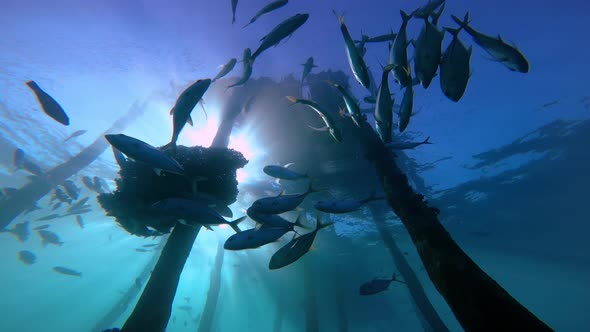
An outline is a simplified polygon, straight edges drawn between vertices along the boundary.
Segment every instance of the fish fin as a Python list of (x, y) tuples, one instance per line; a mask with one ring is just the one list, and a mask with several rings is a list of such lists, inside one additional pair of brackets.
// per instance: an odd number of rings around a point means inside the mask
[(210, 231), (213, 231), (212, 227), (211, 226), (211, 225), (202, 224), (203, 227)]
[(239, 224), (240, 223), (244, 221), (247, 217), (248, 216), (243, 216), (241, 217), (236, 219), (230, 222), (228, 222), (228, 225), (237, 233), (241, 232), (241, 231), (238, 226)]
[(162, 169), (154, 168), (153, 169), (157, 176), (161, 176), (162, 172)]
[(194, 126), (194, 124), (191, 116), (189, 115), (186, 122), (188, 124), (191, 126)]
[(464, 29), (466, 29), (466, 31), (469, 27), (470, 18), (469, 17), (469, 12), (466, 12), (466, 13), (463, 20), (459, 19), (457, 16), (453, 15), (451, 15), (451, 17), (455, 23), (456, 23), (460, 26), (459, 30)]
[(170, 115), (173, 115), (175, 107), (172, 107), (169, 112)]
[(323, 131), (328, 131), (329, 129), (329, 127), (327, 126), (319, 128), (311, 126), (312, 125), (306, 125), (310, 128), (316, 131), (325, 132)]
[(453, 37), (457, 38), (457, 37), (459, 33), (462, 29), (463, 28), (454, 28), (444, 27), (445, 30), (450, 33)]
[(293, 165), (295, 165), (295, 163), (288, 163), (283, 166), (284, 168), (288, 168)]
[(287, 99), (291, 102), (291, 106), (296, 104), (297, 102), (298, 104), (298, 99), (296, 97), (290, 96), (286, 96)]

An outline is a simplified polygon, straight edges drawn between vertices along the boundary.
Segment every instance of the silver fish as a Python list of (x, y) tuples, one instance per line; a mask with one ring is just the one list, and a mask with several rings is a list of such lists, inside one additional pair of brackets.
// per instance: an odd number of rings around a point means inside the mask
[(256, 200), (248, 210), (253, 212), (265, 214), (279, 214), (287, 212), (296, 209), (310, 193), (316, 192), (310, 183), (307, 191), (303, 193), (297, 194), (285, 195), (281, 193), (277, 196), (273, 197), (269, 197), (263, 198)]
[(252, 62), (264, 51), (269, 48), (277, 45), (284, 39), (290, 36), (300, 27), (306, 22), (310, 15), (306, 13), (299, 13), (292, 16), (280, 23), (261, 39), (261, 44), (258, 48), (252, 55)]
[(211, 83), (225, 76), (232, 71), (235, 66), (237, 62), (237, 58), (231, 58), (226, 64), (222, 65), (222, 66), (219, 72), (211, 81)]
[(336, 122), (330, 115), (327, 110), (317, 103), (310, 100), (297, 98), (292, 96), (285, 97), (290, 101), (291, 101), (292, 105), (297, 104), (301, 104), (309, 107), (315, 111), (322, 119), (326, 125), (325, 127), (321, 128), (316, 128), (309, 125), (307, 126), (317, 131), (328, 131), (333, 138), (338, 142), (342, 142), (342, 134), (340, 128), (336, 126)]
[(362, 122), (365, 119), (359, 107), (358, 102), (354, 96), (344, 87), (338, 83), (330, 81), (328, 83), (335, 87), (342, 95), (344, 101), (349, 115), (350, 115), (354, 123), (359, 127), (361, 127)]
[(390, 141), (391, 137), (393, 118), (393, 99), (392, 99), (388, 83), (388, 77), (390, 72), (395, 66), (391, 64), (384, 67), (383, 68), (381, 84), (377, 96), (374, 115), (378, 133), (382, 141), (386, 143)]
[(289, 180), (296, 180), (307, 179), (310, 177), (306, 174), (303, 174), (293, 171), (287, 168), (293, 164), (288, 164), (284, 166), (272, 165), (265, 166), (263, 169), (263, 172), (270, 176), (274, 177), (278, 179)]
[(394, 65), (393, 71), (393, 75), (396, 81), (403, 87), (413, 84), (410, 75), (411, 71), (407, 55), (407, 49), (408, 43), (406, 29), (411, 16), (406, 13), (402, 10), (400, 12), (402, 19), (402, 24), (390, 50), (389, 63)]
[(411, 41), (414, 47), (414, 69), (416, 77), (420, 82), (424, 88), (428, 88), (433, 78), (436, 74), (437, 69), (439, 65), (442, 52), (442, 43), (444, 35), (444, 31), (438, 30), (436, 26), (438, 19), (444, 10), (444, 4), (438, 13), (433, 14), (433, 23), (428, 21), (428, 16), (416, 16), (424, 19), (424, 25), (418, 37), (415, 41)]
[(363, 58), (357, 47), (354, 42), (349, 32), (344, 20), (344, 16), (340, 16), (334, 11), (333, 11), (340, 25), (340, 29), (343, 36), (345, 42), (347, 55), (349, 64), (355, 78), (361, 85), (367, 89), (370, 89), (371, 84), (369, 76), (369, 71)]

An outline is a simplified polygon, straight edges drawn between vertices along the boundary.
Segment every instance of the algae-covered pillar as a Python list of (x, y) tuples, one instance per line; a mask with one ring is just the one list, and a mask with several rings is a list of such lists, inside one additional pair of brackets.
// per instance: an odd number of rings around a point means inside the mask
[(411, 296), (421, 315), (421, 320), (425, 321), (433, 331), (449, 331), (428, 298), (418, 278), (405, 258), (403, 254), (395, 242), (393, 237), (386, 227), (385, 220), (385, 207), (377, 204), (371, 204), (370, 209), (374, 222), (386, 248), (388, 249), (396, 267), (400, 273), (409, 290)]
[(438, 220), (439, 209), (429, 207), (423, 196), (415, 193), (409, 184), (408, 179), (397, 166), (394, 153), (388, 150), (368, 123), (364, 121), (358, 135), (367, 152), (367, 157), (373, 165), (383, 186), (389, 205), (400, 219), (409, 233), (430, 278), (437, 289), (449, 305), (462, 327), (468, 331), (552, 331), (552, 329), (529, 311), (488, 275), (462, 250)]
[[(176, 197), (191, 198), (194, 189), (191, 183), (183, 177), (159, 177), (148, 167), (133, 163), (133, 169), (121, 169), (121, 179), (117, 179), (118, 190), (112, 196), (102, 195), (99, 199), (105, 210), (109, 211), (109, 215), (115, 216), (119, 224), (131, 233), (144, 236), (155, 235), (148, 232), (148, 226), (162, 232), (173, 230), (166, 244), (150, 278), (134, 310), (121, 329), (122, 332), (164, 332), (170, 318), (173, 302), (180, 276), (200, 228), (191, 227), (176, 223), (176, 219), (166, 220), (151, 215), (148, 206), (163, 198)], [(177, 146), (175, 157), (185, 170), (186, 175), (190, 178), (203, 178), (207, 180), (198, 181), (198, 190), (213, 196), (228, 205), (236, 201), (237, 191), (236, 170), (244, 166), (247, 162), (239, 152), (228, 150), (227, 146), (234, 122), (241, 109), (241, 96), (233, 93), (225, 108), (224, 116), (211, 148)]]
[(210, 276), (210, 284), (208, 289), (206, 302), (202, 313), (198, 329), (198, 332), (207, 332), (212, 331), (212, 327), (216, 309), (221, 287), (221, 272), (223, 265), (225, 251), (223, 247), (223, 242), (219, 238), (217, 252), (212, 270)]
[[(7, 227), (11, 221), (46, 195), (58, 185), (62, 183), (67, 179), (83, 169), (89, 165), (101, 155), (109, 146), (109, 145), (102, 135), (89, 146), (67, 161), (55, 167), (46, 173), (46, 176), (40, 176), (36, 177), (30, 182), (0, 202), (0, 229)], [(104, 134), (119, 132), (123, 130), (133, 121), (145, 111), (146, 103), (141, 103), (135, 102), (128, 111), (111, 126)]]

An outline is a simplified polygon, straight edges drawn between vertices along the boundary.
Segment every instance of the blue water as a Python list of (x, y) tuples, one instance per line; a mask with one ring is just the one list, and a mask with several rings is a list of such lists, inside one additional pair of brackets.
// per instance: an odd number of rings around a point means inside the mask
[[(448, 1), (438, 26), (456, 26), (449, 16), (470, 13), (474, 28), (517, 45), (531, 63), (530, 73), (513, 73), (489, 57), (464, 31), (459, 36), (468, 47), (473, 44), (472, 74), (465, 94), (457, 104), (443, 96), (437, 75), (429, 88), (415, 87), (414, 109), (421, 112), (412, 118), (409, 129), (420, 139), (430, 136), (433, 143), (406, 153), (417, 162), (406, 171), (422, 179), (428, 189), (423, 195), (441, 209), (441, 220), (453, 237), (477, 264), (527, 308), (557, 331), (585, 331), (590, 322), (585, 308), (589, 293), (590, 263), (586, 206), (589, 157), (584, 151), (587, 140), (558, 140), (562, 137), (584, 137), (590, 112), (586, 79), (590, 72), (590, 47), (586, 41), (588, 3), (584, 1)], [(251, 80), (267, 77), (279, 83), (291, 74), (299, 80), (305, 60), (312, 55), (318, 67), (312, 73), (330, 70), (347, 73), (352, 92), (360, 99), (367, 93), (352, 77), (339, 27), (332, 9), (345, 14), (346, 23), (354, 38), (397, 31), (401, 22), (399, 10), (414, 11), (423, 1), (290, 1), (286, 6), (259, 18), (253, 25), (241, 28), (267, 0), (238, 1), (235, 24), (231, 26), (231, 1), (179, 0), (168, 2), (145, 0), (87, 2), (60, 0), (48, 2), (2, 0), (0, 16), (0, 187), (20, 188), (29, 182), (27, 171), (15, 170), (11, 154), (18, 147), (45, 171), (66, 161), (93, 142), (136, 102), (145, 103), (144, 111), (123, 132), (158, 147), (168, 143), (173, 122), (168, 112), (183, 89), (197, 79), (213, 77), (229, 58), (241, 59), (244, 48), (258, 48), (260, 38), (287, 17), (304, 11), (311, 17), (290, 39), (264, 52), (255, 62)], [(396, 269), (372, 222), (368, 208), (352, 215), (324, 216), (336, 225), (319, 233), (312, 250), (293, 265), (277, 271), (268, 271), (268, 259), (291, 238), (248, 252), (225, 252), (221, 276), (221, 289), (212, 325), (212, 331), (275, 331), (275, 320), (279, 315), (282, 331), (304, 331), (309, 301), (315, 301), (320, 331), (338, 331), (338, 305), (344, 303), (349, 331), (418, 331), (425, 330), (407, 287), (393, 283), (386, 292), (370, 297), (358, 296), (358, 286), (376, 277), (389, 277)], [(164, 239), (131, 236), (104, 213), (93, 192), (81, 185), (81, 176), (100, 176), (115, 191), (118, 167), (109, 149), (72, 178), (92, 204), (93, 211), (84, 215), (85, 227), (80, 229), (73, 216), (48, 221), (65, 244), (43, 247), (36, 230), (22, 243), (9, 233), (0, 233), (0, 295), (0, 331), (92, 331), (123, 326), (142, 292), (134, 292), (127, 307), (101, 327), (96, 326), (133, 285), (136, 277), (154, 265)], [(261, 171), (264, 165), (290, 162), (313, 166), (317, 177), (334, 176), (348, 161), (336, 159), (314, 166), (314, 146), (293, 146), (277, 157), (273, 140), (264, 140), (265, 112), (281, 112), (256, 102), (262, 111), (239, 119), (228, 146), (241, 152), (250, 162), (238, 174), (240, 194), (231, 208), (237, 217), (259, 196), (246, 189), (260, 185), (271, 196), (282, 189)], [(205, 304), (218, 244), (234, 233), (229, 227), (214, 227), (214, 231), (201, 231), (181, 276), (167, 331), (195, 331)], [(409, 235), (394, 214), (387, 214), (387, 225), (449, 331), (462, 331), (461, 326), (428, 277)], [(205, 95), (206, 116), (197, 105), (192, 114), (195, 126), (185, 126), (178, 144), (210, 146), (221, 119), (221, 112), (230, 92), (220, 93)], [(512, 153), (484, 167), (472, 167), (480, 161), (475, 155), (503, 147), (556, 120), (577, 121), (572, 129), (550, 134), (546, 149)], [(25, 82), (32, 79), (60, 103), (70, 118), (70, 126), (63, 126), (44, 114)], [(388, 60), (387, 44), (368, 44), (365, 59), (377, 82), (380, 78), (380, 64)], [(16, 217), (8, 227), (29, 220), (32, 228), (44, 223), (33, 220), (52, 213), (49, 194), (37, 203), (44, 209)], [(31, 250), (38, 258), (30, 267), (16, 258), (19, 250)], [(51, 270), (59, 264), (82, 272), (82, 277), (63, 276)], [(350, 198), (365, 198), (367, 190), (351, 188), (334, 194)], [(423, 23), (412, 19), (408, 28), (409, 38), (416, 38)], [(439, 191), (463, 188), (470, 195), (441, 197)], [(390, 77), (390, 85), (397, 104), (403, 94)], [(88, 132), (63, 144), (67, 136), (80, 128)], [(234, 80), (241, 75), (242, 63), (238, 63), (228, 79)], [(417, 167), (451, 156), (423, 172)], [(152, 242), (159, 245), (144, 253), (134, 250)], [(307, 222), (312, 226), (317, 212), (307, 209)], [(333, 142), (310, 130), (324, 144), (349, 144)], [(288, 189), (294, 193), (306, 189), (303, 185)], [(293, 221), (299, 211), (285, 215)], [(443, 48), (451, 41), (447, 33)], [(284, 160), (292, 152), (293, 160)]]

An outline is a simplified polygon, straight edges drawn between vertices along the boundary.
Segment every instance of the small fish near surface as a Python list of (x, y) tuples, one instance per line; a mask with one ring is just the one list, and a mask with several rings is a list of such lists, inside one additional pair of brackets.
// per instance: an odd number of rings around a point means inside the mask
[(86, 188), (92, 191), (96, 191), (96, 188), (95, 188), (91, 177), (87, 176), (83, 176), (81, 180), (82, 180), (82, 182)]
[(273, 197), (267, 197), (256, 200), (249, 209), (250, 211), (263, 214), (279, 214), (291, 211), (297, 208), (310, 193), (317, 192), (310, 184), (306, 192), (298, 194), (285, 195), (282, 193), (277, 196)]
[(341, 129), (337, 126), (335, 121), (332, 117), (327, 110), (317, 103), (313, 101), (305, 99), (301, 99), (291, 96), (286, 97), (293, 105), (297, 104), (301, 104), (309, 107), (315, 111), (321, 117), (324, 122), (326, 126), (322, 128), (316, 128), (309, 125), (307, 126), (317, 131), (328, 131), (335, 141), (340, 142), (342, 141), (342, 134)]
[(267, 244), (275, 242), (285, 234), (293, 230), (286, 227), (262, 227), (247, 230), (234, 234), (228, 238), (224, 244), (224, 249), (229, 250), (242, 250), (258, 248)]
[(505, 42), (499, 34), (497, 38), (482, 33), (476, 30), (469, 25), (469, 13), (467, 13), (462, 21), (457, 17), (453, 15), (451, 16), (454, 21), (472, 37), (474, 42), (484, 49), (494, 60), (502, 64), (511, 71), (524, 73), (528, 73), (530, 69), (529, 62), (519, 49), (515, 46), (510, 45)]
[(82, 273), (78, 271), (66, 267), (60, 266), (55, 266), (54, 268), (53, 266), (53, 271), (60, 274), (71, 276), (81, 277), (82, 275)]
[(159, 174), (163, 171), (182, 175), (185, 171), (178, 162), (158, 149), (138, 139), (122, 134), (108, 134), (104, 136), (110, 144), (135, 161), (143, 163), (151, 167)]
[(413, 149), (421, 145), (428, 144), (433, 144), (429, 141), (430, 137), (429, 135), (424, 141), (418, 142), (393, 142), (386, 144), (387, 147), (393, 150), (402, 150)]
[(313, 57), (309, 57), (306, 61), (306, 62), (301, 65), (304, 67), (301, 80), (301, 84), (302, 86), (307, 76), (311, 73), (312, 69), (318, 67), (318, 66), (314, 64), (314, 59)]
[(346, 51), (348, 59), (349, 65), (357, 82), (367, 89), (369, 90), (371, 87), (371, 83), (369, 75), (369, 71), (361, 53), (360, 53), (351, 36), (345, 23), (344, 17), (337, 14), (335, 10), (333, 12), (339, 23), (341, 32), (345, 42), (346, 47)]
[(231, 88), (243, 85), (248, 81), (251, 76), (253, 67), (253, 63), (254, 59), (252, 57), (251, 50), (250, 48), (246, 48), (243, 53), (242, 62), (243, 68), (243, 72), (241, 78), (236, 82), (226, 87), (226, 91)]
[[(89, 199), (89, 197), (84, 197), (84, 198), (71, 205), (67, 210), (67, 211), (65, 212), (70, 213), (74, 211), (85, 209), (85, 205), (86, 203)], [(88, 206), (89, 208), (89, 205)]]
[(375, 278), (372, 280), (361, 285), (359, 289), (359, 295), (365, 296), (377, 294), (384, 291), (388, 289), (390, 284), (394, 281), (405, 284), (405, 282), (396, 279), (395, 273), (391, 279), (379, 279)]
[(34, 93), (40, 105), (45, 113), (52, 118), (63, 125), (68, 126), (69, 124), (69, 118), (66, 113), (56, 100), (39, 87), (37, 83), (31, 80), (25, 83)]
[(234, 68), (237, 62), (237, 58), (231, 58), (226, 64), (222, 65), (220, 70), (218, 74), (211, 80), (211, 84), (212, 83), (230, 73)]
[[(211, 83), (211, 79), (200, 79), (193, 83), (182, 92), (177, 99), (171, 111), (173, 118), (173, 131), (170, 143), (167, 145), (175, 147), (180, 133), (188, 121), (192, 122), (190, 115), (194, 108), (202, 98), (208, 89)], [(129, 156), (124, 150), (117, 147), (120, 150), (125, 154)]]
[(88, 131), (86, 130), (79, 130), (77, 131), (76, 131), (66, 138), (64, 139), (62, 143), (64, 143), (72, 139), (80, 136), (86, 133)]
[(472, 51), (472, 46), (468, 50), (458, 37), (458, 35), (461, 29), (444, 28), (454, 37), (447, 47), (441, 58), (440, 69), (440, 84), (444, 95), (452, 101), (457, 102), (461, 99), (466, 89), (471, 73), (470, 66), (470, 62)]
[(288, 164), (284, 166), (272, 165), (268, 165), (263, 168), (263, 172), (268, 175), (275, 178), (279, 179), (288, 180), (294, 180), (309, 179), (308, 173), (302, 174), (288, 169), (289, 166), (294, 164)]
[(37, 231), (42, 241), (42, 245), (45, 247), (49, 244), (53, 244), (57, 246), (62, 246), (64, 242), (62, 242), (58, 235), (55, 233), (51, 231), (45, 230), (39, 230)]
[(27, 265), (31, 265), (35, 263), (36, 261), (36, 256), (33, 252), (25, 250), (23, 250), (18, 252), (18, 259), (23, 263)]
[(11, 229), (4, 229), (0, 230), (0, 232), (8, 232), (12, 234), (16, 237), (19, 242), (23, 242), (23, 243), (27, 240), (28, 240), (30, 234), (29, 229), (29, 223), (30, 222), (26, 221), (24, 222), (15, 224)]
[(76, 215), (76, 222), (78, 226), (82, 229), (84, 228), (84, 223), (83, 219), (80, 215)]
[(384, 199), (384, 197), (378, 197), (373, 194), (368, 197), (364, 199), (360, 200), (352, 200), (330, 201), (318, 201), (314, 206), (317, 210), (328, 213), (335, 214), (350, 213), (358, 210), (364, 205), (369, 202)]
[(315, 230), (309, 233), (300, 236), (293, 239), (288, 243), (277, 251), (271, 258), (269, 265), (270, 270), (278, 269), (286, 266), (292, 264), (308, 252), (312, 245), (319, 230), (333, 224), (332, 222), (322, 223), (319, 216), (317, 218), (317, 224)]
[(299, 13), (292, 16), (280, 23), (276, 26), (266, 35), (260, 40), (261, 44), (252, 55), (252, 61), (255, 61), (261, 53), (269, 48), (277, 45), (284, 39), (290, 36), (306, 22), (310, 15), (306, 13)]
[(253, 23), (260, 17), (284, 6), (288, 3), (288, 0), (277, 0), (270, 3), (269, 3), (259, 10), (252, 18), (243, 28), (244, 28)]

